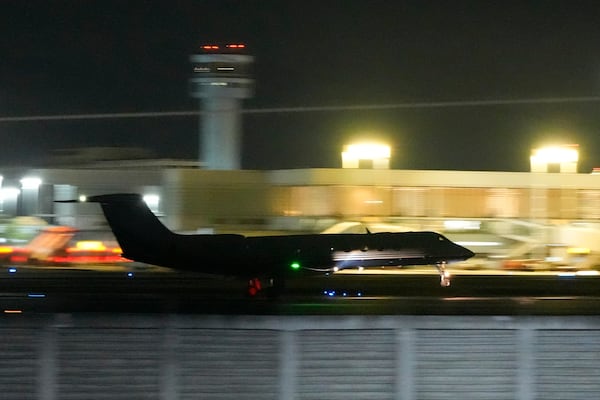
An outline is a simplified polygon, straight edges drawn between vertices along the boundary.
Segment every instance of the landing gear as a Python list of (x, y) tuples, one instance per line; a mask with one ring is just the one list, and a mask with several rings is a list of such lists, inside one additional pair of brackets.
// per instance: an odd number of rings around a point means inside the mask
[(253, 278), (248, 281), (247, 293), (249, 297), (255, 297), (261, 293), (262, 293), (269, 299), (275, 299), (281, 296), (284, 290), (284, 281), (282, 278), (276, 279), (271, 277), (268, 281), (268, 284), (264, 286), (259, 278)]
[(440, 286), (445, 287), (449, 287), (451, 283), (450, 279), (451, 277), (450, 272), (446, 270), (446, 267), (447, 263), (445, 262), (441, 262), (436, 264), (440, 277)]
[(269, 284), (265, 291), (266, 297), (271, 300), (277, 299), (281, 297), (285, 289), (285, 282), (283, 278), (269, 278)]
[(253, 278), (248, 281), (248, 285), (247, 292), (248, 296), (253, 297), (257, 295), (262, 289), (262, 285), (260, 279), (258, 278)]

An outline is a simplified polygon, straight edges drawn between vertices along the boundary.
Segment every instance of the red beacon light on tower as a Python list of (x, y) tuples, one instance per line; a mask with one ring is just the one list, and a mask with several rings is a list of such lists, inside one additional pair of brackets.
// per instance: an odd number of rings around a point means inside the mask
[(200, 46), (200, 49), (205, 52), (216, 53), (227, 53), (238, 52), (242, 51), (246, 49), (246, 45), (242, 43), (231, 43), (227, 44), (205, 44)]
[(245, 49), (245, 44), (228, 44), (227, 43), (226, 48), (231, 49)]

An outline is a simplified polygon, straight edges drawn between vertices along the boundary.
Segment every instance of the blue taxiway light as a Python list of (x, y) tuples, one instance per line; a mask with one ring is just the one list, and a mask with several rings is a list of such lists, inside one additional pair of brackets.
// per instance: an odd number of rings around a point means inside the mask
[(17, 272), (17, 268), (13, 267), (10, 267), (8, 270), (9, 273), (13, 274)]
[(128, 272), (127, 275), (128, 278), (132, 278), (134, 277), (134, 273), (132, 272)]
[(46, 296), (45, 294), (37, 293), (29, 293), (27, 296), (30, 298), (45, 298)]
[(351, 291), (344, 291), (340, 292), (335, 290), (323, 290), (323, 295), (330, 297), (334, 297), (338, 296), (345, 297), (362, 297), (364, 292), (360, 291), (355, 291), (357, 292)]

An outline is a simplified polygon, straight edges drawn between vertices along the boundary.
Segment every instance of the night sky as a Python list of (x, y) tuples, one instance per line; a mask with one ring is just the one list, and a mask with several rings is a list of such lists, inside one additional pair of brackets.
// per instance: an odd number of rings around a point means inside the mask
[[(250, 0), (228, 1), (22, 1), (0, 1), (0, 117), (150, 111), (187, 111), (199, 108), (195, 99), (188, 97), (189, 57), (204, 42), (245, 41), (255, 58), (256, 94), (243, 104), (246, 109), (296, 107), (369, 105), (458, 101), (600, 96), (600, 5), (595, 1), (364, 1), (344, 0), (296, 1)], [(397, 109), (244, 114), (243, 167), (250, 169), (339, 167), (341, 146), (350, 139), (369, 134), (392, 143), (394, 169), (428, 169), (528, 171), (530, 149), (546, 142), (577, 143), (581, 146), (581, 173), (600, 165), (600, 102)], [(0, 165), (40, 165), (57, 149), (96, 146), (149, 147), (158, 157), (196, 159), (198, 152), (198, 117), (19, 122), (0, 122)]]

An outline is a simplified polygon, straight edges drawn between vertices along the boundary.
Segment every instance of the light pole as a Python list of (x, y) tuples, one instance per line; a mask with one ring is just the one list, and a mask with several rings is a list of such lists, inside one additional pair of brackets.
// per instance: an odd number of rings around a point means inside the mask
[(0, 190), (0, 213), (5, 214), (11, 216), (15, 216), (17, 213), (17, 203), (20, 192), (19, 188), (11, 187), (2, 187)]
[(576, 173), (579, 156), (578, 145), (574, 144), (569, 145), (551, 146), (533, 149), (530, 158), (531, 172), (549, 172), (572, 173)]
[(39, 213), (39, 188), (42, 183), (41, 179), (37, 177), (25, 177), (20, 180), (21, 185), (21, 189), (22, 213), (25, 215), (35, 215)]

